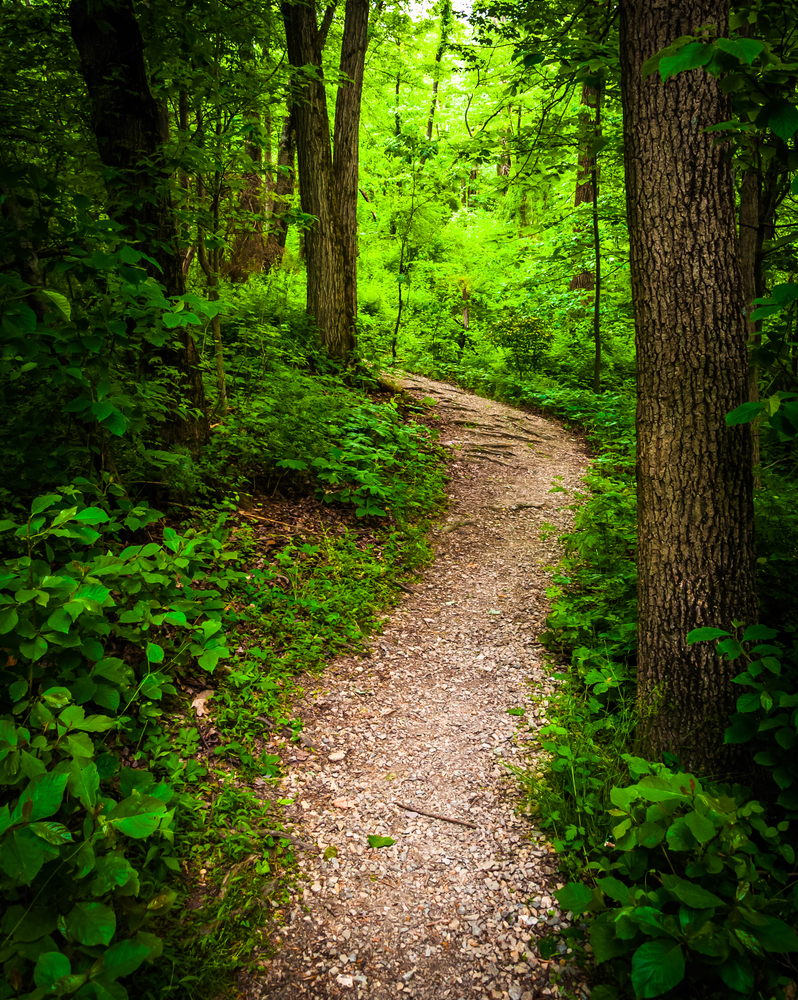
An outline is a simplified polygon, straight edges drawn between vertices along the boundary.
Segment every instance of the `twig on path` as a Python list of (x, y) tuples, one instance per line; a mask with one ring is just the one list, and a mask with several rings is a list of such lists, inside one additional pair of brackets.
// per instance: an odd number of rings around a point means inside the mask
[(446, 822), (460, 825), (474, 829), (477, 829), (476, 824), (459, 819), (448, 817), (421, 809), (416, 806), (411, 806), (395, 801), (394, 805), (407, 811), (414, 812), (427, 817), (437, 819)]
[(394, 585), (406, 593), (414, 595), (418, 593), (418, 592), (403, 584), (397, 581), (394, 581)]
[(297, 525), (267, 517), (263, 515), (253, 513), (238, 509), (237, 512), (244, 517), (266, 522), (272, 524), (276, 524), (290, 528), (297, 534), (304, 534), (317, 535), (318, 533), (314, 530)]

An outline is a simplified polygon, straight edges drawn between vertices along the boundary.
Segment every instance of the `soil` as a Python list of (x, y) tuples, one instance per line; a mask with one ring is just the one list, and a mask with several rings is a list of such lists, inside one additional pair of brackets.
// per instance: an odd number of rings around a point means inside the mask
[[(368, 655), (337, 659), (319, 676), (305, 678), (305, 699), (296, 707), (305, 724), (301, 748), (283, 749), (282, 797), (294, 799), (287, 811), (296, 840), (311, 849), (297, 851), (302, 874), (271, 958), (264, 956), (258, 974), (242, 974), (238, 986), (246, 1000), (347, 997), (374, 1000), (391, 997), (514, 1000), (589, 994), (580, 974), (563, 943), (544, 960), (537, 942), (568, 922), (552, 895), (563, 883), (552, 849), (524, 812), (515, 767), (534, 771), (540, 751), (534, 739), (552, 689), (537, 640), (547, 615), (547, 586), (560, 553), (556, 538), (570, 527), (588, 458), (583, 442), (573, 432), (539, 416), (468, 394), (452, 386), (413, 376), (399, 380), (414, 397), (434, 400), (433, 419), (450, 454), (450, 509), (435, 535), (435, 560), (390, 616)], [(370, 848), (369, 835), (391, 838), (391, 846)]]

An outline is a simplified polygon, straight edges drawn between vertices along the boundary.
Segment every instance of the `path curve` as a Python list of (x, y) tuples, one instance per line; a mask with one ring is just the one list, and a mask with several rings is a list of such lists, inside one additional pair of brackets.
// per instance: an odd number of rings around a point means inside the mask
[[(528, 721), (543, 717), (548, 684), (535, 640), (544, 625), (550, 571), (559, 555), (555, 538), (572, 524), (571, 504), (588, 461), (583, 444), (569, 431), (541, 418), (422, 377), (400, 379), (411, 395), (436, 399), (442, 442), (451, 449), (450, 509), (436, 539), (436, 560), (391, 615), (382, 636), (375, 637), (370, 657), (336, 659), (321, 677), (306, 678), (306, 698), (297, 708), (305, 723), (306, 750), (287, 753), (280, 794), (295, 801), (287, 813), (297, 837), (319, 846), (298, 854), (307, 880), (299, 883), (274, 959), (263, 961), (260, 975), (242, 977), (239, 987), (248, 1000), (345, 997), (378, 1000), (385, 998), (526, 1000), (563, 995), (558, 977), (587, 996), (565, 957), (543, 962), (534, 942), (562, 920), (551, 893), (562, 884), (550, 848), (525, 817), (516, 815), (517, 791), (505, 765), (527, 761), (531, 752), (508, 709), (526, 705)], [(394, 838), (395, 845), (375, 851), (366, 844), (370, 833)], [(546, 540), (540, 540), (543, 526), (553, 526)]]

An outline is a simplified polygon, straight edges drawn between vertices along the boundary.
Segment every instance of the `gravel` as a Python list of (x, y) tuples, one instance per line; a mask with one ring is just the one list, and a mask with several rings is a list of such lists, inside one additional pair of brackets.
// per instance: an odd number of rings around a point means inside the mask
[[(276, 954), (256, 956), (256, 968), (240, 975), (239, 990), (246, 999), (308, 997), (529, 1000), (589, 993), (567, 950), (543, 961), (536, 941), (568, 923), (552, 894), (562, 883), (553, 849), (518, 809), (518, 789), (507, 767), (536, 767), (535, 729), (543, 724), (552, 682), (543, 669), (538, 638), (548, 609), (546, 592), (559, 552), (556, 537), (568, 527), (587, 461), (583, 444), (571, 432), (541, 418), (416, 376), (402, 380), (411, 393), (436, 399), (442, 440), (451, 450), (450, 510), (436, 535), (436, 559), (395, 610), (368, 656), (337, 659), (321, 677), (306, 677), (305, 700), (297, 707), (305, 723), (302, 747), (275, 740), (269, 749), (280, 754), (285, 774), (279, 794), (294, 801), (287, 810), (295, 836), (317, 845), (317, 850), (298, 853), (302, 876), (280, 929), (268, 929)], [(373, 850), (366, 839), (373, 834), (393, 838), (394, 845)], [(525, 707), (522, 727), (508, 709)]]

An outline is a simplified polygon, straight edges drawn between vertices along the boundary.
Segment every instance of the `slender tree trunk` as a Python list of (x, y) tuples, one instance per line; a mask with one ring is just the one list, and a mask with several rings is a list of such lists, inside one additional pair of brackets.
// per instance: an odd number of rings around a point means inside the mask
[[(597, 155), (593, 157), (592, 177), (593, 198), (592, 205), (592, 221), (594, 252), (594, 303), (593, 326), (594, 352), (594, 370), (593, 387), (596, 394), (601, 393), (601, 368), (602, 352), (600, 311), (602, 286), (601, 281), (601, 254), (598, 205), (599, 185), (599, 176)], [(601, 90), (596, 90), (596, 108), (595, 129), (596, 135), (600, 134), (601, 124)]]
[(435, 65), (433, 71), (432, 91), (430, 108), (427, 123), (426, 138), (429, 143), (432, 139), (435, 114), (437, 106), (437, 99), (440, 81), (442, 59), (448, 43), (448, 38), (452, 15), (452, 7), (451, 0), (443, 0), (441, 10), (441, 21), (440, 38), (435, 57)]
[(343, 234), (345, 306), (353, 346), (357, 313), (357, 207), (359, 164), (359, 130), (365, 56), (368, 38), (369, 0), (347, 0), (340, 63), (341, 82), (337, 93), (334, 136), (333, 163), (337, 202)]
[[(586, 112), (580, 114), (580, 147), (574, 203), (575, 207), (589, 203), (595, 204), (597, 195), (593, 180), (597, 176), (595, 155), (591, 155), (591, 148), (600, 134), (600, 121), (596, 110), (596, 117)], [(583, 289), (590, 290), (594, 288), (595, 282), (594, 276), (588, 269), (574, 276), (570, 281), (569, 290)], [(598, 100), (596, 89), (585, 85), (582, 89), (582, 106), (594, 107), (594, 101)]]
[(700, 625), (730, 628), (734, 619), (751, 622), (756, 620), (750, 433), (748, 426), (726, 427), (724, 414), (747, 399), (747, 340), (737, 248), (732, 169), (727, 148), (704, 129), (730, 117), (729, 105), (716, 80), (701, 70), (682, 73), (664, 84), (656, 73), (642, 80), (642, 63), (679, 37), (713, 23), (721, 37), (728, 33), (728, 0), (683, 0), (653, 4), (646, 0), (621, 0), (621, 55), (627, 198), (638, 371), (637, 439), (639, 606), (638, 686), (642, 749), (656, 759), (666, 750), (678, 755), (682, 767), (723, 768), (723, 733), (734, 698), (731, 678), (738, 668), (720, 659), (709, 642), (687, 647), (687, 631)]
[(343, 228), (337, 201), (322, 60), (322, 33), (317, 24), (315, 4), (283, 2), (282, 7), (289, 61), (294, 74), (292, 104), (295, 120), (302, 211), (316, 220), (304, 234), (305, 252), (307, 264), (307, 312), (315, 318), (323, 345), (332, 356), (347, 360), (354, 347), (352, 325), (347, 309)]
[[(69, 21), (91, 103), (92, 124), (103, 164), (114, 172), (108, 182), (111, 207), (126, 227), (128, 240), (143, 244), (157, 265), (152, 274), (164, 284), (168, 296), (185, 292), (184, 276), (175, 223), (165, 173), (161, 190), (152, 182), (151, 163), (159, 161), (165, 137), (161, 112), (149, 89), (142, 38), (131, 0), (70, 0)], [(161, 359), (178, 370), (181, 395), (174, 408), (187, 403), (191, 415), (183, 419), (175, 418), (164, 426), (165, 441), (179, 441), (196, 451), (209, 433), (197, 346), (187, 329), (183, 334), (183, 350), (158, 349)]]

